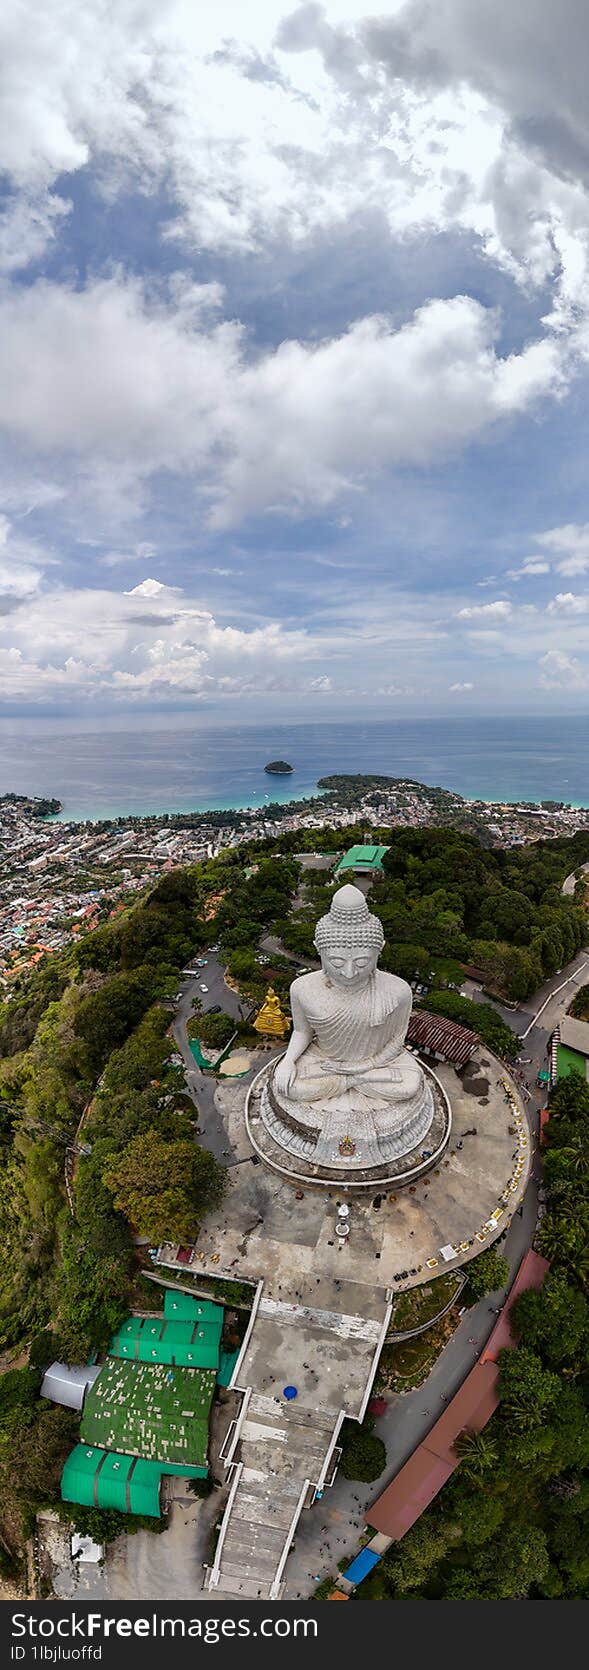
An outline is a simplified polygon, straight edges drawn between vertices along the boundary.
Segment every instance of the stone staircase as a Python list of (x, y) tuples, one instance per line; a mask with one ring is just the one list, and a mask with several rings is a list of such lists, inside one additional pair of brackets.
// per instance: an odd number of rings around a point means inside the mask
[(297, 1409), (296, 1404), (286, 1402), (279, 1405), (274, 1399), (254, 1393), (250, 1399), (240, 1435), (240, 1460), (235, 1471), (237, 1485), (225, 1522), (225, 1530), (215, 1588), (217, 1592), (250, 1598), (274, 1599), (283, 1556), (288, 1550), (309, 1484), (317, 1485), (336, 1425), (333, 1412), (328, 1412), (320, 1419), (314, 1411)]
[[(247, 1599), (277, 1599), (281, 1593), (283, 1571), (301, 1512), (331, 1470), (331, 1456), (343, 1413), (358, 1414), (364, 1389), (368, 1385), (383, 1324), (384, 1308), (373, 1318), (269, 1298), (262, 1298), (239, 1379), (244, 1395), (235, 1448), (230, 1454), (231, 1488), (220, 1531), (214, 1563), (208, 1573), (207, 1587), (221, 1595)], [(291, 1377), (299, 1392), (295, 1400), (284, 1399), (284, 1386)]]

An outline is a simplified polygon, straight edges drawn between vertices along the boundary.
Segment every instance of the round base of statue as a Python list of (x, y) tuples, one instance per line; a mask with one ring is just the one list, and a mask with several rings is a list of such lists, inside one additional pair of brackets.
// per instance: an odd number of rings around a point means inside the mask
[(250, 1088), (245, 1109), (250, 1140), (262, 1159), (275, 1170), (301, 1181), (357, 1187), (408, 1182), (435, 1164), (449, 1139), (451, 1118), (448, 1100), (437, 1078), (404, 1046), (413, 997), (408, 983), (377, 968), (384, 933), (379, 919), (370, 914), (363, 893), (349, 884), (335, 893), (329, 914), (317, 924), (315, 939), (322, 969), (294, 980), (291, 989), (293, 1032), (284, 1056), (263, 1067)]

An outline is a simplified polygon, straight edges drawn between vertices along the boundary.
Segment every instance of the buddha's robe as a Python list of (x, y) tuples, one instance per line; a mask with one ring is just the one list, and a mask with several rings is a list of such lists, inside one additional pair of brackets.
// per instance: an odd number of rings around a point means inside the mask
[(314, 972), (295, 981), (292, 988), (294, 1017), (298, 1005), (313, 1038), (297, 1061), (295, 1078), (288, 1095), (295, 1101), (308, 1102), (328, 1100), (353, 1090), (370, 1099), (374, 1097), (399, 1104), (410, 1102), (423, 1092), (423, 1075), (420, 1065), (403, 1047), (412, 1007), (412, 993), (406, 982), (377, 968), (364, 987), (349, 991), (328, 981), (323, 972)]

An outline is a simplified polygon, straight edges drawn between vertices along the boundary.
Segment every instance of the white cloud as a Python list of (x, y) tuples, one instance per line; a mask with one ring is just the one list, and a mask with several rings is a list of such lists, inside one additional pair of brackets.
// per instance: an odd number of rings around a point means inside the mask
[(551, 571), (551, 564), (541, 558), (534, 558), (532, 557), (525, 560), (520, 568), (508, 571), (508, 578), (512, 580), (517, 580), (528, 577), (532, 577), (544, 575)]
[(581, 524), (570, 523), (543, 532), (536, 536), (536, 543), (554, 556), (556, 570), (563, 575), (572, 577), (589, 571), (589, 523)]
[(138, 584), (131, 590), (124, 594), (133, 597), (157, 598), (167, 593), (171, 596), (176, 595), (176, 588), (168, 588), (164, 583), (152, 578), (147, 578)]
[(182, 697), (207, 699), (212, 695), (274, 687), (312, 693), (329, 691), (332, 681), (324, 672), (312, 673), (313, 662), (320, 665), (346, 641), (338, 633), (312, 635), (303, 628), (286, 629), (273, 620), (248, 630), (216, 620), (210, 612), (175, 589), (150, 581), (126, 593), (104, 590), (45, 589), (42, 595), (15, 589), (11, 613), (0, 621), (0, 649), (3, 695), (39, 700), (65, 693), (75, 684), (77, 699), (108, 696), (156, 702)]
[(580, 595), (569, 592), (557, 594), (548, 604), (546, 612), (551, 613), (574, 615), (589, 613), (589, 595)]
[(582, 665), (577, 658), (558, 650), (551, 650), (541, 657), (540, 664), (542, 671), (540, 677), (540, 684), (546, 689), (584, 689), (589, 687), (589, 671), (586, 665)]
[(456, 619), (474, 619), (478, 618), (487, 619), (507, 620), (512, 612), (512, 604), (507, 600), (496, 600), (490, 603), (465, 606), (459, 610)]
[(15, 272), (40, 259), (49, 245), (55, 241), (63, 218), (71, 212), (72, 204), (54, 194), (47, 193), (34, 199), (26, 195), (9, 199), (0, 217), (0, 273)]
[(497, 316), (467, 296), (429, 302), (398, 330), (385, 316), (366, 317), (342, 335), (311, 344), (290, 340), (248, 362), (241, 328), (236, 323), (195, 324), (167, 298), (147, 294), (138, 282), (118, 275), (77, 291), (42, 282), (0, 299), (0, 427), (33, 450), (76, 458), (81, 481), (104, 481), (107, 491), (125, 493), (158, 469), (177, 470), (198, 476), (206, 492), (214, 525), (224, 525), (252, 512), (297, 510), (330, 504), (341, 492), (364, 486), (377, 472), (398, 466), (423, 466), (485, 435), (497, 422), (560, 390), (563, 372), (555, 345), (530, 343), (521, 353), (502, 358), (496, 353)]
[(587, 270), (587, 213), (582, 186), (570, 175), (583, 174), (589, 148), (584, 98), (586, 57), (576, 0), (563, 0), (569, 28), (557, 12), (538, 27), (536, 0), (517, 8), (494, 0), (411, 0), (383, 21), (363, 20), (361, 4), (304, 5), (285, 20), (286, 0), (261, 0), (247, 9), (231, 0), (195, 7), (191, 0), (122, 0), (115, 8), (105, 0), (56, 0), (43, 10), (36, 0), (5, 0), (0, 27), (4, 88), (0, 110), (0, 167), (33, 198), (60, 176), (94, 164), (108, 198), (132, 184), (147, 192), (165, 185), (178, 210), (164, 234), (200, 250), (251, 251), (274, 241), (295, 243), (363, 214), (378, 214), (398, 237), (452, 228), (476, 237), (487, 256), (507, 268), (521, 284), (554, 285), (555, 321), (561, 326), (582, 301)]

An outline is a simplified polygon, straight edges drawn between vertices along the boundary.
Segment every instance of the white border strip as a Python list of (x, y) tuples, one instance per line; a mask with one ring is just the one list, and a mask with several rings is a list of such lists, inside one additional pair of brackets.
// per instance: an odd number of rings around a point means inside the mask
[(334, 1451), (336, 1447), (341, 1427), (346, 1416), (346, 1411), (342, 1408), (339, 1412), (329, 1445), (323, 1462), (318, 1480), (314, 1490), (318, 1491), (325, 1487), (325, 1480)]
[(239, 1355), (233, 1370), (229, 1384), (230, 1389), (238, 1389), (238, 1379), (250, 1342), (251, 1336), (257, 1315), (265, 1281), (262, 1277), (258, 1282), (249, 1319)]
[(305, 1497), (311, 1483), (310, 1479), (305, 1479), (300, 1493), (292, 1520), (288, 1529), (283, 1548), (275, 1575), (273, 1579), (269, 1594), (269, 1599), (279, 1599), (279, 1590), (284, 1569), (290, 1551), (290, 1547), (303, 1507)]
[(223, 1462), (225, 1468), (229, 1468), (233, 1464), (233, 1456), (241, 1435), (241, 1432), (247, 1411), (252, 1394), (252, 1387), (248, 1386), (245, 1390), (237, 1417), (233, 1423), (233, 1428), (229, 1448), (225, 1457), (220, 1451), (220, 1458)]
[(387, 1333), (393, 1308), (392, 1300), (387, 1307), (379, 1338), (372, 1361), (366, 1389), (357, 1418), (359, 1422), (363, 1420), (370, 1397), (374, 1378)]
[(218, 1585), (220, 1574), (221, 1557), (233, 1504), (243, 1469), (243, 1463), (239, 1463), (236, 1468), (222, 1522), (216, 1549), (214, 1564), (210, 1571), (207, 1587), (211, 1589)]

